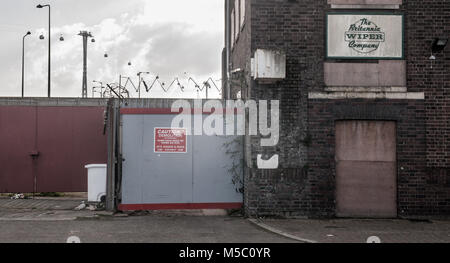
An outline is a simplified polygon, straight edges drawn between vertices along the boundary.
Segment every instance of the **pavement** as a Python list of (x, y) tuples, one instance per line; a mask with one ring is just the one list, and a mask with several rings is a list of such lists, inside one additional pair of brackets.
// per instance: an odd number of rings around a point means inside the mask
[(0, 214), (1, 210), (14, 209), (18, 209), (18, 210), (22, 209), (43, 210), (71, 210), (79, 205), (83, 199), (73, 198), (37, 198), (31, 199), (18, 199), (14, 200), (9, 198), (0, 198)]
[(31, 199), (12, 199), (4, 197), (0, 197), (0, 221), (54, 221), (75, 220), (81, 217), (96, 217), (96, 212), (86, 211), (87, 210), (80, 211), (76, 211), (73, 209), (82, 203), (83, 199), (81, 198), (66, 197), (62, 198), (38, 197)]
[(35, 200), (14, 200), (0, 199), (0, 243), (65, 243), (69, 238), (76, 236), (82, 243), (216, 243), (220, 242), (227, 243), (290, 243), (295, 241), (261, 229), (242, 217), (232, 217), (224, 215), (223, 211), (217, 210), (209, 210), (142, 212), (129, 214), (117, 214), (101, 211), (76, 211), (72, 209), (80, 204), (80, 200), (59, 200), (55, 199)]
[(375, 237), (375, 241), (385, 243), (450, 243), (450, 220), (415, 221), (405, 220), (371, 220), (349, 219), (316, 220), (304, 219), (248, 219), (237, 216), (227, 216), (220, 210), (165, 211), (149, 212), (142, 212), (131, 214), (114, 214), (102, 211), (74, 211), (73, 208), (79, 205), (81, 201), (77, 199), (58, 199), (46, 198), (31, 200), (20, 200), (0, 199), (0, 243), (65, 243), (69, 237), (75, 236), (85, 243), (244, 243), (366, 243), (369, 237)]
[(93, 219), (82, 219), (66, 221), (6, 221), (0, 222), (0, 243), (65, 243), (69, 237), (74, 236), (78, 237), (82, 243), (219, 243), (286, 243), (295, 241), (259, 229), (243, 218), (177, 216), (170, 217), (162, 216), (140, 216), (136, 217), (112, 218), (108, 217)]
[(259, 219), (252, 222), (263, 229), (265, 229), (286, 237), (309, 243), (367, 243), (368, 241), (374, 241), (384, 243), (450, 243), (450, 220), (382, 220), (378, 219), (374, 220), (364, 219), (333, 219), (329, 220), (289, 219), (284, 220), (272, 219)]

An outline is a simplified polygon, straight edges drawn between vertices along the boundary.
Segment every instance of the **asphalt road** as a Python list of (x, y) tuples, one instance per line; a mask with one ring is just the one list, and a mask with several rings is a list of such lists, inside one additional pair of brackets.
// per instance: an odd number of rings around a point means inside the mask
[[(338, 243), (344, 242), (365, 243), (370, 237), (377, 237), (381, 243), (450, 243), (450, 219), (432, 220), (388, 220), (336, 219), (318, 220), (296, 219), (285, 220), (275, 219), (257, 219), (258, 226), (241, 217), (233, 217), (223, 216), (225, 211), (217, 210), (159, 211), (137, 213), (133, 216), (114, 216), (110, 213), (85, 210), (77, 211), (72, 209), (80, 204), (79, 200), (42, 199), (30, 200), (12, 200), (0, 198), (0, 243), (65, 243), (70, 236), (78, 236), (83, 243), (215, 243), (219, 242), (228, 243), (283, 243), (297, 240), (305, 242)], [(294, 239), (288, 239), (282, 236), (290, 237)]]
[(243, 218), (227, 217), (170, 216), (158, 215), (148, 215), (150, 216), (126, 217), (122, 218), (106, 216), (107, 217), (54, 221), (41, 221), (37, 220), (27, 221), (14, 220), (0, 221), (0, 243), (65, 243), (70, 236), (78, 236), (82, 243), (199, 243), (214, 243), (218, 242), (231, 243), (281, 243), (294, 241), (263, 230), (255, 226)]

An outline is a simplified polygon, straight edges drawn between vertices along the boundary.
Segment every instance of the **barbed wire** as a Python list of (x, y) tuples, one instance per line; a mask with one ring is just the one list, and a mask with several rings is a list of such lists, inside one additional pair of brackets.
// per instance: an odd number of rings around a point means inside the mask
[[(220, 79), (215, 81), (211, 76), (205, 81), (200, 82), (192, 77), (187, 78), (187, 82), (184, 82), (187, 85), (183, 85), (183, 82), (179, 77), (175, 77), (167, 86), (166, 82), (162, 81), (158, 74), (149, 80), (151, 81), (146, 80), (144, 77), (140, 77), (138, 85), (136, 85), (130, 77), (122, 76), (120, 78), (121, 82), (124, 78), (126, 80), (124, 84), (120, 83), (112, 83), (106, 84), (106, 88), (101, 81), (93, 81), (100, 84), (99, 85), (92, 87), (92, 95), (93, 97), (97, 94), (104, 98), (117, 97), (118, 94), (122, 98), (131, 98), (130, 90), (134, 90), (136, 92), (140, 94), (143, 84), (144, 90), (147, 94), (159, 87), (161, 91), (165, 93), (169, 93), (172, 89), (177, 87), (182, 93), (186, 92), (188, 88), (194, 85), (193, 91), (201, 92), (214, 87), (218, 91), (221, 96), (222, 90), (218, 86), (216, 82), (223, 81)], [(198, 83), (202, 83), (201, 85)]]
[[(145, 87), (147, 93), (148, 92), (157, 84), (158, 84), (161, 89), (165, 92), (168, 93), (175, 83), (183, 93), (186, 89), (186, 86), (189, 87), (191, 82), (195, 85), (194, 88), (198, 91), (202, 91), (206, 88), (211, 88), (211, 84), (212, 84), (220, 94), (223, 90), (219, 89), (216, 83), (212, 77), (210, 77), (205, 81), (202, 82), (202, 85), (197, 84), (200, 83), (193, 78), (194, 77), (189, 77), (187, 83), (187, 85), (182, 85), (179, 78), (175, 77), (171, 83), (166, 89), (165, 86), (165, 82), (161, 82), (159, 76), (155, 76), (154, 80), (150, 83), (152, 83), (149, 87), (148, 85), (144, 78), (142, 78), (142, 81)], [(220, 81), (222, 80), (218, 80), (216, 81)]]

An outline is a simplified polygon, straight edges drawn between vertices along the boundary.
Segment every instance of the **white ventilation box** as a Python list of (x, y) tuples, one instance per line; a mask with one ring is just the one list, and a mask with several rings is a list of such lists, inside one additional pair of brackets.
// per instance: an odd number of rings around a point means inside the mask
[(285, 79), (286, 77), (286, 54), (281, 51), (257, 49), (254, 56), (252, 60), (252, 76), (255, 80), (265, 82), (272, 82)]

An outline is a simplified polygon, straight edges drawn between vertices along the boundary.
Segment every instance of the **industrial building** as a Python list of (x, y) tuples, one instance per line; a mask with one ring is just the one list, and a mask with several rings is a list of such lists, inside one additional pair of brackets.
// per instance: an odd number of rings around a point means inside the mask
[[(450, 33), (450, 3), (446, 0), (421, 1), (417, 0), (225, 0), (225, 48), (223, 54), (223, 95), (225, 100), (253, 102), (259, 106), (268, 101), (271, 108), (279, 104), (279, 142), (274, 146), (262, 146), (263, 135), (237, 134), (230, 136), (195, 134), (194, 127), (218, 113), (237, 115), (243, 112), (216, 107), (212, 110), (213, 101), (142, 99), (1, 98), (0, 103), (0, 165), (0, 193), (87, 192), (86, 164), (107, 164), (106, 206), (110, 210), (198, 209), (242, 209), (248, 217), (276, 216), (287, 217), (340, 217), (387, 218), (450, 215), (450, 49), (447, 44)], [(173, 120), (180, 116), (183, 103), (189, 107), (186, 128), (174, 128)], [(219, 126), (224, 130), (236, 123), (225, 120)], [(251, 130), (248, 117), (245, 131)], [(224, 101), (215, 101), (222, 105), (229, 105)]]
[[(225, 93), (227, 99), (260, 100), (280, 100), (280, 143), (274, 147), (260, 147), (258, 138), (247, 136), (245, 142), (244, 206), (247, 215), (254, 217), (266, 215), (324, 217), (397, 217), (450, 215), (450, 47), (446, 48), (450, 31), (450, 3), (446, 0), (423, 1), (419, 0), (227, 0), (225, 4), (226, 40), (223, 56), (223, 76), (227, 79)], [(279, 164), (277, 169), (259, 169), (256, 160), (258, 155), (269, 157), (279, 155)]]

